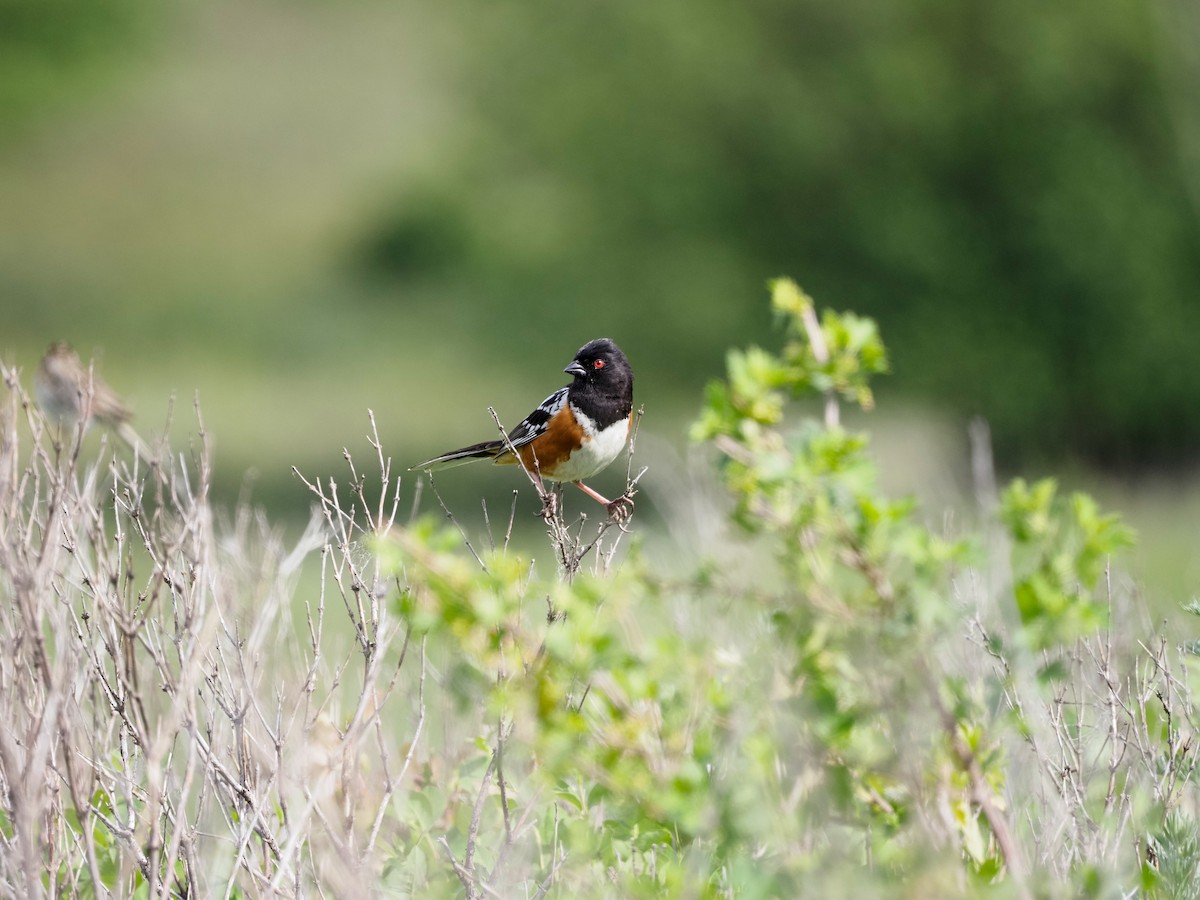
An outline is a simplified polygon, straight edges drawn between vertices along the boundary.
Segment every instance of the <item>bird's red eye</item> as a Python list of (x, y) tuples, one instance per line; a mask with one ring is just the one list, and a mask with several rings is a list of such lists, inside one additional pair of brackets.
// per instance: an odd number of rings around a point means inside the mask
[(605, 361), (602, 359), (596, 359), (593, 364), (593, 368), (597, 370), (602, 369), (605, 365)]

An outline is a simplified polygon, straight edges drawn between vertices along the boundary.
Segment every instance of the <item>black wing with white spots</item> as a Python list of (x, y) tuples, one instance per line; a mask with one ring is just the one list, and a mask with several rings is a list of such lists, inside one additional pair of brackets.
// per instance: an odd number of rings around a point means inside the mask
[(513, 447), (517, 448), (527, 445), (547, 430), (548, 424), (555, 415), (562, 410), (567, 401), (569, 387), (563, 387), (549, 396), (531, 413), (509, 433), (509, 441)]
[(446, 453), (412, 467), (418, 470), (434, 470), (451, 467), (479, 459), (496, 458), (506, 451), (509, 443), (515, 448), (523, 447), (545, 432), (550, 421), (567, 403), (569, 387), (563, 387), (548, 397), (509, 433), (508, 443), (499, 439), (476, 444)]

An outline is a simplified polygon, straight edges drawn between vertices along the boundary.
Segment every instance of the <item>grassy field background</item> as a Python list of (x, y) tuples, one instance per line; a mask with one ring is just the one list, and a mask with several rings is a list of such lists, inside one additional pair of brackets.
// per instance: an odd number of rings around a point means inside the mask
[[(487, 141), (462, 80), (480, 78), (468, 55), (478, 37), (458, 21), (408, 5), (358, 3), (345, 7), (259, 3), (192, 6), (156, 23), (154, 38), (135, 35), (126, 53), (112, 54), (85, 83), (24, 119), (21, 130), (0, 145), (0, 297), (6, 325), (0, 350), (29, 374), (49, 340), (69, 339), (129, 401), (144, 432), (160, 432), (174, 397), (173, 433), (178, 440), (196, 431), (191, 402), (197, 395), (216, 448), (216, 488), (231, 503), (250, 484), (251, 496), (292, 521), (301, 521), (309, 499), (289, 471), (340, 473), (342, 446), (363, 455), (369, 408), (398, 467), (490, 433), (489, 404), (511, 425), (563, 379), (559, 372), (578, 344), (608, 334), (626, 346), (639, 372), (638, 401), (646, 405), (647, 510), (676, 482), (656, 475), (686, 454), (685, 427), (699, 405), (699, 387), (721, 370), (723, 347), (748, 340), (772, 341), (762, 283), (779, 272), (722, 266), (715, 246), (711, 271), (688, 274), (664, 255), (662, 303), (675, 312), (633, 315), (626, 304), (602, 302), (588, 284), (549, 284), (553, 301), (514, 305), (511, 283), (490, 291), (483, 276), (371, 280), (356, 265), (368, 236), (399, 202), (419, 207), (428, 185), (444, 177), (446, 157)], [(1187, 464), (1112, 477), (1066, 458), (1043, 455), (1037, 462), (997, 460), (1007, 474), (1063, 472), (1066, 484), (1091, 489), (1126, 515), (1142, 536), (1132, 568), (1167, 605), (1188, 599), (1197, 575), (1192, 536), (1200, 513), (1200, 482)], [(890, 485), (922, 497), (931, 516), (970, 507), (965, 415), (939, 407), (937, 397), (893, 399), (884, 383), (879, 414), (868, 420)], [(567, 216), (551, 175), (492, 185), (478, 209), (489, 210), (496, 243), (480, 252), (503, 253), (519, 232), (523, 268), (534, 270), (557, 248), (555, 230)], [(474, 507), (480, 494), (502, 509), (518, 478), (469, 468), (441, 480), (456, 508)], [(726, 301), (689, 308), (688, 279), (712, 276)], [(440, 253), (433, 227), (433, 244), (406, 248), (415, 255)], [(817, 295), (818, 303), (845, 307), (848, 298)], [(789, 273), (805, 283), (804, 258)], [(704, 341), (677, 327), (691, 321)]]

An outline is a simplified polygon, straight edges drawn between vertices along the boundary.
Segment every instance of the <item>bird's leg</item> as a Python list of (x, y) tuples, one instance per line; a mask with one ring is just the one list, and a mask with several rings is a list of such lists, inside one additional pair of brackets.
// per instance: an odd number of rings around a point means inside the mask
[(611, 502), (596, 491), (580, 481), (576, 481), (572, 483), (590, 497), (608, 508)]
[(572, 483), (593, 499), (605, 506), (610, 518), (619, 524), (628, 520), (632, 515), (634, 504), (632, 498), (627, 495), (622, 495), (612, 502), (582, 482), (577, 481)]

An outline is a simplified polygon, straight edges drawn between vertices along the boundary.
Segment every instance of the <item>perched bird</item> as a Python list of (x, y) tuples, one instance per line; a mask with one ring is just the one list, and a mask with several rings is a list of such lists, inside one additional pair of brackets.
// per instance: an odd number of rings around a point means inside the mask
[(82, 420), (85, 429), (94, 422), (108, 428), (145, 459), (149, 457), (131, 424), (132, 413), (119, 397), (104, 381), (82, 362), (69, 343), (57, 341), (50, 345), (34, 374), (34, 396), (47, 420), (61, 429), (76, 428)]
[(624, 520), (630, 514), (632, 503), (626, 496), (610, 501), (582, 482), (613, 463), (628, 442), (633, 409), (633, 372), (622, 350), (612, 341), (606, 338), (591, 341), (580, 349), (564, 371), (574, 377), (571, 383), (548, 396), (538, 407), (508, 433), (507, 440), (495, 439), (448, 452), (413, 467), (418, 470), (435, 470), (486, 458), (500, 464), (515, 464), (514, 449), (529, 473), (554, 482), (570, 482), (605, 506), (611, 517)]

